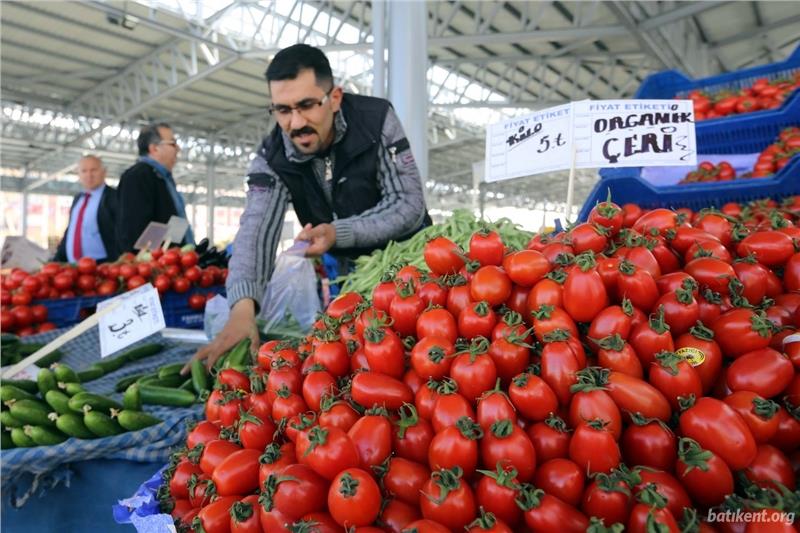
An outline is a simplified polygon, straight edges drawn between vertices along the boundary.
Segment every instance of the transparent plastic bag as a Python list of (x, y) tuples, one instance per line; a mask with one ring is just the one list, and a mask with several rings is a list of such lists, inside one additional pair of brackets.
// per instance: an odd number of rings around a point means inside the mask
[(294, 319), (303, 331), (308, 331), (312, 325), (321, 309), (317, 288), (317, 280), (312, 261), (303, 256), (308, 243), (300, 241), (277, 258), (272, 277), (267, 287), (261, 306), (261, 312), (259, 316), (265, 323), (263, 331), (267, 333), (282, 323), (287, 323)]
[(207, 302), (204, 313), (204, 331), (208, 339), (214, 339), (217, 335), (225, 326), (229, 318), (230, 310), (226, 297), (218, 294)]

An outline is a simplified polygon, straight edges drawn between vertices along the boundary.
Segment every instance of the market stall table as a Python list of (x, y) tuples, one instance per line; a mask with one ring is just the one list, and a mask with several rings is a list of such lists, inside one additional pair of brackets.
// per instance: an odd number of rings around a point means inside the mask
[[(141, 483), (166, 462), (172, 450), (184, 441), (187, 423), (200, 417), (201, 408), (200, 404), (187, 408), (146, 406), (144, 410), (164, 421), (146, 429), (106, 438), (88, 440), (70, 439), (59, 445), (3, 450), (0, 456), (2, 464), (2, 530), (12, 532), (61, 531), (114, 531), (129, 528), (115, 524), (112, 514), (112, 505), (132, 494)], [(122, 394), (114, 392), (114, 384), (123, 377), (149, 372), (163, 365), (187, 360), (197, 347), (164, 338), (158, 333), (136, 344), (159, 342), (165, 347), (160, 353), (125, 365), (117, 371), (85, 384), (86, 390), (119, 399)], [(63, 357), (60, 361), (79, 371), (99, 360), (98, 330), (94, 329), (62, 346)], [(48, 342), (67, 330), (61, 330), (26, 338), (25, 342)]]

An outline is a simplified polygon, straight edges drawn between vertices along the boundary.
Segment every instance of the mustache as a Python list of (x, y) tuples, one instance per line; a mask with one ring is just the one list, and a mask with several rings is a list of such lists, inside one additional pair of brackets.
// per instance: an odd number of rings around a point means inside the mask
[(290, 131), (290, 138), (293, 138), (301, 135), (308, 134), (315, 134), (317, 133), (313, 128), (309, 126), (305, 126), (305, 127), (299, 129), (293, 130)]

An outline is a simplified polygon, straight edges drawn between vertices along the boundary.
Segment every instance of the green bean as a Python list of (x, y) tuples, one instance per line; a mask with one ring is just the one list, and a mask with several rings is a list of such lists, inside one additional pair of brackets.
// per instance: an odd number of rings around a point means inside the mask
[(352, 291), (368, 294), (386, 272), (395, 264), (401, 261), (419, 268), (426, 268), (423, 255), (425, 245), (430, 240), (439, 236), (444, 236), (466, 249), (473, 233), (483, 227), (491, 228), (498, 232), (503, 240), (510, 248), (517, 249), (524, 248), (532, 235), (505, 217), (493, 222), (476, 219), (469, 210), (456, 210), (448, 220), (441, 224), (428, 227), (419, 232), (408, 240), (401, 242), (390, 241), (383, 250), (377, 250), (370, 255), (356, 258), (354, 271), (348, 275), (337, 278), (334, 282), (343, 283), (343, 291)]

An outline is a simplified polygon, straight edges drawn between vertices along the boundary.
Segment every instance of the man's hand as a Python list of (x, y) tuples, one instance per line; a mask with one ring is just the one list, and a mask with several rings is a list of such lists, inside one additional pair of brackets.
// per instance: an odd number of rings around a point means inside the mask
[(210, 370), (222, 355), (247, 336), (251, 339), (251, 351), (257, 351), (260, 342), (255, 321), (255, 305), (252, 299), (244, 299), (237, 302), (233, 307), (228, 321), (222, 330), (211, 343), (197, 351), (192, 358), (181, 370), (181, 374), (186, 374), (190, 371), (192, 360), (206, 360), (206, 365)]
[(296, 240), (302, 240), (309, 241), (310, 245), (305, 252), (305, 257), (319, 257), (329, 250), (336, 243), (336, 232), (335, 227), (331, 224), (324, 223), (312, 227), (310, 223), (306, 225), (296, 238)]

